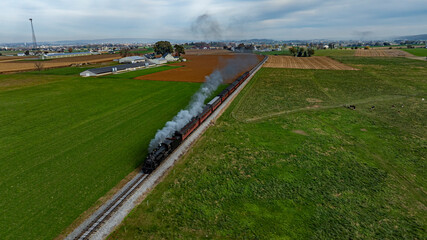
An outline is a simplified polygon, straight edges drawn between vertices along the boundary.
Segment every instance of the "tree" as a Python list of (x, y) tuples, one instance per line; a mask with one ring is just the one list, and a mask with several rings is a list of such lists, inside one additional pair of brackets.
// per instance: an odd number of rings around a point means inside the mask
[(30, 50), (26, 50), (24, 54), (27, 56), (30, 54), (29, 51)]
[(282, 50), (286, 50), (287, 46), (287, 44), (283, 44), (282, 49)]
[(313, 55), (314, 55), (315, 52), (313, 48), (309, 48), (307, 51), (309, 57)]
[(305, 49), (306, 48), (302, 47), (298, 49), (298, 55), (296, 56), (301, 57), (302, 57), (305, 51)]
[(120, 51), (121, 58), (122, 57), (126, 57), (130, 55), (130, 49), (125, 47), (124, 49), (123, 47)]
[(71, 53), (73, 52), (73, 48), (69, 47), (71, 48), (68, 48), (68, 52)]
[(185, 51), (183, 46), (181, 45), (176, 44), (174, 47), (175, 48), (175, 52), (179, 57), (181, 54), (185, 54)]
[(157, 54), (161, 54), (162, 55), (166, 53), (171, 53), (173, 52), (173, 48), (170, 42), (168, 41), (157, 41), (154, 46), (154, 50)]
[(296, 56), (298, 50), (294, 47), (290, 47), (292, 48), (289, 48), (289, 50), (293, 56)]

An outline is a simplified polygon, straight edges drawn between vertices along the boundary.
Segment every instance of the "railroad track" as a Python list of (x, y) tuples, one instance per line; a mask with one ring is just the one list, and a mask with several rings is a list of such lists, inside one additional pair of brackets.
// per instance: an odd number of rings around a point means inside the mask
[[(211, 122), (221, 115), (240, 91), (249, 81), (244, 81), (225, 101), (224, 103), (220, 105), (216, 111), (212, 114), (184, 141), (180, 145), (177, 149), (173, 152), (150, 174), (139, 173), (106, 203), (102, 206), (83, 223), (67, 236), (65, 240), (96, 239), (105, 239), (114, 229), (138, 203), (138, 199), (145, 193), (149, 191), (158, 183), (161, 178), (190, 147), (209, 126)], [(265, 59), (255, 69), (257, 70), (248, 77), (249, 80), (267, 59)]]
[(76, 236), (71, 239), (77, 240), (84, 240), (89, 239), (92, 234), (115, 212), (129, 196), (131, 196), (137, 188), (141, 185), (143, 181), (147, 178), (148, 174), (142, 174), (133, 179), (125, 188), (125, 189), (115, 196), (105, 208), (97, 214), (95, 218), (91, 220), (91, 222)]

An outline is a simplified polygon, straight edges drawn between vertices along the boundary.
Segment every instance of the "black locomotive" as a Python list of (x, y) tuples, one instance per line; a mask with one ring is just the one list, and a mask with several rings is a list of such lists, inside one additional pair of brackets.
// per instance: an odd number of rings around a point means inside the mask
[(167, 158), (181, 143), (183, 141), (202, 123), (232, 94), (256, 69), (266, 61), (267, 57), (265, 57), (259, 64), (250, 71), (245, 73), (238, 78), (219, 94), (214, 98), (204, 107), (202, 112), (198, 116), (194, 117), (180, 130), (175, 132), (171, 138), (168, 138), (163, 142), (155, 149), (150, 152), (145, 161), (142, 169), (144, 173), (149, 174), (159, 166), (163, 160)]

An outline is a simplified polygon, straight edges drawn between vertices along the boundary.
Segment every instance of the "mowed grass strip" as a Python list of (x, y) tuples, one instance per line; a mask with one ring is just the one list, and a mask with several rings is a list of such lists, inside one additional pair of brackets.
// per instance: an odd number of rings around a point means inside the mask
[[(13, 74), (1, 76), (1, 82), (12, 81), (16, 83), (13, 88), (0, 89), (0, 239), (52, 239), (126, 176), (141, 164), (146, 156), (148, 143), (155, 133), (159, 129), (181, 109), (185, 107), (193, 94), (200, 87), (199, 83), (145, 81), (128, 79), (130, 74), (116, 75), (111, 77), (83, 78), (71, 73), (76, 69), (57, 69), (47, 70), (64, 75), (44, 74)], [(30, 86), (25, 81), (19, 86), (20, 79), (28, 79), (33, 82)], [(164, 70), (170, 67), (154, 68), (149, 70)]]
[[(425, 118), (427, 114), (426, 101), (421, 100), (427, 94), (427, 63), (401, 58), (374, 58), (337, 57), (341, 62), (362, 69), (357, 71), (308, 70), (262, 68), (224, 114), (202, 137), (168, 175), (108, 239), (359, 239), (425, 239), (427, 218), (426, 207), (426, 135)], [(264, 116), (281, 111), (290, 112), (250, 122), (244, 121), (255, 116)], [(343, 106), (352, 104), (357, 107), (354, 111)]]

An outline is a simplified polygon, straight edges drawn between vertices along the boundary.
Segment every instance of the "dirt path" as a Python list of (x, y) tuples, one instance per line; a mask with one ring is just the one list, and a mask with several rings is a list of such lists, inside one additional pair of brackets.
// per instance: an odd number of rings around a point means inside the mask
[[(244, 119), (239, 119), (233, 115), (234, 118), (239, 121), (248, 123), (251, 122), (257, 122), (263, 120), (268, 119), (282, 115), (292, 113), (306, 111), (317, 110), (330, 109), (343, 107), (344, 104), (336, 104), (334, 105), (324, 106), (314, 105), (296, 109), (290, 110), (286, 110), (273, 113), (271, 113), (256, 117), (252, 118)], [(368, 103), (374, 101), (378, 102), (379, 101), (385, 101), (397, 99), (402, 99), (407, 97), (405, 96), (387, 96), (381, 97), (382, 96), (379, 97), (366, 99), (351, 101), (352, 104), (363, 104)]]

